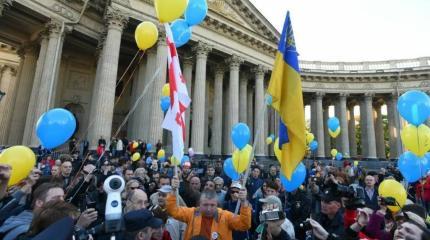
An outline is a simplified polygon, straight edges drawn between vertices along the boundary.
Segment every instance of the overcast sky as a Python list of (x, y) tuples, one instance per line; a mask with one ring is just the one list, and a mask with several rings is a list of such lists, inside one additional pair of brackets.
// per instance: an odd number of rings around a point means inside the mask
[(412, 58), (430, 56), (430, 0), (250, 0), (277, 29), (281, 30), (287, 10), (289, 9), (295, 35), (296, 45), (302, 60), (349, 61), (363, 61)]

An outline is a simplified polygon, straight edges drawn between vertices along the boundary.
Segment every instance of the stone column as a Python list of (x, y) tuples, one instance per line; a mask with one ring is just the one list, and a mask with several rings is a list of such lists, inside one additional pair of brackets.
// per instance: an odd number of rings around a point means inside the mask
[(387, 106), (388, 124), (390, 139), (389, 138), (390, 150), (390, 154), (389, 158), (392, 159), (398, 159), (400, 154), (402, 150), (400, 138), (400, 126), (399, 115), (397, 109), (397, 95), (393, 94), (387, 98), (386, 102)]
[(366, 117), (366, 113), (364, 97), (363, 97), (360, 102), (360, 125), (361, 133), (360, 137), (361, 147), (361, 154), (362, 158), (364, 158), (368, 155), (367, 152), (367, 138)]
[(239, 100), (239, 121), (245, 123), (247, 123), (247, 98), (248, 94), (247, 93), (248, 75), (247, 73), (242, 71), (242, 72), (240, 75), (240, 81)]
[(224, 65), (217, 65), (215, 69), (214, 90), (213, 117), (212, 122), (213, 120), (212, 135), (212, 154), (217, 155), (222, 155), (222, 140), (223, 126), (222, 122), (223, 110), (223, 81), (225, 70)]
[[(257, 141), (255, 148), (255, 156), (264, 156), (265, 140), (264, 132), (260, 132), (259, 136), (256, 135), (259, 128), (263, 127), (265, 123), (265, 119), (263, 113), (261, 112), (265, 103), (264, 100), (264, 76), (267, 70), (262, 66), (260, 65), (253, 69), (253, 71), (255, 74), (255, 91), (254, 118), (254, 133), (255, 141)], [(265, 129), (261, 129), (262, 131)]]
[[(253, 97), (253, 88), (248, 88), (247, 91), (247, 123), (250, 129), (251, 133), (254, 133), (253, 114), (254, 110), (253, 109), (254, 98)], [(250, 141), (253, 142), (253, 134), (251, 134), (251, 138)]]
[(44, 64), (46, 57), (48, 42), (48, 38), (46, 34), (41, 34), (39, 55), (38, 55), (35, 73), (30, 95), (28, 109), (23, 109), (23, 111), (27, 111), (26, 113), (24, 133), (22, 141), (23, 145), (30, 145), (32, 137), (35, 133), (35, 124), (37, 120), (35, 116), (36, 113), (37, 101), (39, 94), (39, 88), (41, 81), (41, 75), (43, 70)]
[(374, 95), (370, 93), (366, 93), (364, 97), (365, 109), (366, 115), (365, 122), (367, 141), (367, 153), (366, 158), (375, 159), (376, 157), (376, 150), (375, 131), (373, 115), (373, 97)]
[(341, 148), (340, 150), (344, 156), (350, 156), (349, 143), (349, 139), (347, 115), (347, 97), (350, 95), (345, 93), (340, 93), (339, 96), (339, 104), (338, 102), (339, 111), (340, 115), (339, 116), (341, 131), (340, 138), (341, 144)]
[(325, 122), (323, 116), (323, 106), (322, 101), (325, 94), (321, 92), (316, 92), (315, 97), (316, 126), (316, 130), (314, 133), (316, 137), (317, 143), (318, 141), (317, 157), (322, 158), (326, 157), (325, 156), (324, 129), (324, 124)]
[[(192, 73), (194, 62), (191, 56), (185, 56), (182, 61), (183, 65), (183, 75), (186, 82), (187, 89), (188, 93), (189, 96), (193, 96), (192, 93)], [(186, 111), (185, 114), (185, 119), (186, 133), (185, 142), (184, 146), (186, 151), (190, 146), (190, 135), (191, 131), (190, 124), (191, 113), (190, 115), (191, 110), (191, 106), (189, 106)]]
[(121, 41), (123, 28), (125, 27), (128, 18), (121, 11), (111, 8), (109, 8), (105, 16), (107, 24), (107, 33), (102, 57), (101, 57), (98, 76), (96, 76), (96, 81), (95, 86), (97, 86), (96, 93), (96, 100), (94, 103), (94, 112), (91, 113), (90, 118), (90, 123), (94, 122), (92, 126), (89, 129), (89, 139), (91, 148), (96, 148), (98, 139), (102, 137), (107, 140), (111, 139), (112, 124), (114, 113), (115, 92), (116, 86)]
[[(239, 56), (234, 55), (225, 61), (229, 66), (230, 70), (229, 87), (228, 95), (229, 101), (229, 106), (228, 104), (229, 111), (228, 132), (231, 132), (233, 126), (239, 122), (239, 72), (240, 66), (243, 61)], [(233, 144), (230, 137), (227, 141), (227, 151), (232, 153), (233, 149)]]
[(207, 43), (199, 42), (193, 49), (196, 53), (196, 69), (193, 95), (192, 112), (192, 131), (191, 146), (196, 154), (203, 154), (204, 150), (204, 144), (205, 112), (206, 76), (207, 58), (211, 48)]
[(349, 141), (350, 157), (355, 158), (357, 157), (357, 151), (356, 132), (355, 120), (354, 109), (355, 105), (351, 104), (350, 106), (349, 104), (349, 120), (348, 125), (349, 125), (348, 129), (349, 137)]
[(0, 102), (0, 145), (6, 145), (7, 143), (9, 131), (10, 122), (12, 118), (13, 107), (12, 106), (16, 95), (17, 85), (17, 81), (16, 77), (17, 71), (16, 66), (6, 65), (1, 69), (0, 91), (7, 93)]
[[(49, 96), (54, 96), (55, 89), (51, 89), (51, 86), (55, 86), (58, 78), (52, 77), (57, 75), (56, 71), (54, 74), (53, 70), (58, 64), (61, 59), (61, 55), (60, 54), (56, 60), (55, 56), (58, 44), (61, 44), (64, 39), (60, 34), (61, 26), (62, 25), (57, 22), (52, 21), (47, 24), (47, 30), (49, 33), (49, 37), (45, 61), (43, 67), (39, 89), (35, 114), (35, 120), (33, 128), (42, 114), (51, 108), (51, 104), (50, 102)], [(31, 139), (30, 146), (35, 147), (39, 145), (39, 142), (36, 135), (37, 134), (33, 134)]]
[(384, 132), (382, 115), (381, 110), (381, 106), (382, 104), (377, 102), (374, 106), (374, 114), (375, 134), (376, 142), (377, 158), (382, 159), (386, 159), (385, 150), (385, 143), (384, 136), (385, 136)]
[(328, 129), (327, 122), (329, 118), (329, 104), (325, 104), (324, 106), (323, 104), (323, 116), (324, 122), (323, 120), (324, 128), (324, 145), (325, 155), (328, 159), (329, 158), (331, 157), (330, 153), (331, 149), (331, 138), (329, 134)]
[[(143, 114), (138, 117), (143, 120), (142, 121), (140, 126), (142, 127), (140, 134), (141, 134), (141, 138), (149, 143), (149, 131), (151, 124), (151, 119), (152, 109), (151, 100), (154, 93), (153, 89), (156, 79), (149, 86), (151, 79), (156, 78), (155, 74), (157, 70), (157, 49), (158, 48), (154, 47), (146, 51), (147, 56), (146, 71), (145, 69), (144, 83), (145, 87), (148, 86), (148, 90), (143, 97), (141, 103), (142, 103), (143, 111), (140, 112), (140, 114)], [(158, 105), (157, 108), (161, 108)], [(156, 143), (150, 143), (154, 145)], [(161, 73), (161, 69), (159, 73)]]
[(33, 44), (33, 46), (29, 46), (23, 47), (20, 51), (22, 66), (19, 76), (19, 84), (15, 102), (13, 108), (15, 111), (13, 112), (8, 143), (14, 145), (21, 144), (23, 137), (27, 112), (29, 106), (29, 102), (34, 78), (37, 57), (36, 54), (36, 48)]
[[(161, 142), (163, 135), (163, 130), (161, 126), (163, 121), (164, 114), (160, 107), (160, 95), (162, 91), (162, 87), (166, 84), (167, 58), (167, 44), (164, 37), (160, 37), (157, 46), (156, 64), (157, 68), (161, 68), (152, 86), (152, 95), (150, 103), (151, 108), (149, 116), (150, 116), (150, 123), (148, 131), (148, 142), (154, 145), (160, 140)], [(160, 36), (165, 36), (165, 33), (161, 32)], [(171, 136), (171, 133), (168, 133), (168, 136)]]
[(315, 134), (317, 131), (317, 119), (316, 102), (316, 98), (317, 97), (313, 96), (311, 98), (310, 110), (311, 114), (310, 131), (311, 133)]
[[(145, 109), (149, 108), (149, 105), (142, 99), (137, 106), (133, 114), (132, 121), (128, 122), (132, 124), (132, 129), (133, 133), (131, 134), (132, 138), (130, 139), (146, 139), (147, 130), (148, 128), (146, 122), (144, 122), (145, 114)], [(147, 62), (143, 61), (139, 64), (138, 69), (135, 76), (135, 82), (132, 90), (134, 94), (132, 96), (132, 101), (130, 101), (130, 109), (132, 108), (137, 100), (143, 92), (149, 81), (146, 77), (145, 74), (147, 71), (146, 67), (150, 56), (153, 58), (155, 57), (154, 51), (147, 51)], [(146, 93), (151, 92), (149, 88)]]

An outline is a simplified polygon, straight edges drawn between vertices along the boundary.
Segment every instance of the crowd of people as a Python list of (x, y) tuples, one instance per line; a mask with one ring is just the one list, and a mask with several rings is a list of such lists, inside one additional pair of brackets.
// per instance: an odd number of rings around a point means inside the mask
[[(41, 151), (36, 166), (26, 179), (16, 186), (7, 186), (12, 170), (8, 165), (0, 164), (0, 238), (5, 240), (20, 239), (113, 239), (159, 240), (194, 239), (322, 239), (430, 239), (428, 216), (430, 209), (430, 176), (408, 186), (408, 201), (399, 211), (393, 212), (389, 207), (395, 205), (390, 198), (379, 197), (378, 185), (385, 179), (403, 180), (400, 173), (393, 165), (380, 169), (365, 169), (345, 161), (343, 167), (336, 167), (315, 161), (308, 163), (306, 180), (299, 188), (288, 193), (282, 185), (279, 166), (276, 162), (268, 166), (252, 160), (250, 176), (245, 180), (233, 181), (222, 172), (223, 160), (203, 161), (191, 158), (189, 162), (177, 167), (172, 166), (168, 159), (156, 159), (157, 153), (162, 147), (159, 141), (151, 152), (143, 141), (129, 141), (125, 139), (112, 139), (109, 144), (101, 138), (96, 152), (89, 152), (87, 143), (73, 139), (69, 143), (69, 153), (60, 155), (56, 160), (49, 152)], [(107, 218), (108, 208), (116, 207), (117, 201), (109, 202), (109, 195), (103, 187), (112, 175), (124, 180), (124, 190), (120, 192), (121, 229), (112, 230), (112, 220)], [(140, 160), (132, 161), (131, 157), (137, 151), (142, 156)], [(115, 188), (113, 181), (109, 187)]]

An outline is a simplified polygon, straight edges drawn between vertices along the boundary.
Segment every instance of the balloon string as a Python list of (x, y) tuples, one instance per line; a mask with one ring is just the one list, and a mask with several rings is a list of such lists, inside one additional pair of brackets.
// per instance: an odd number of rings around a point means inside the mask
[[(254, 157), (254, 153), (259, 137), (262, 133), (262, 132), (264, 125), (265, 124), (260, 124), (257, 129), (256, 134), (255, 132), (253, 147), (251, 150), (251, 154), (249, 154), (249, 159), (245, 173), (243, 178), (242, 179), (242, 187), (245, 187), (247, 182), (247, 180), (250, 174), (250, 170), (251, 162)], [(259, 116), (263, 116), (264, 118), (267, 108), (265, 102), (263, 102), (258, 112), (259, 114)], [(239, 213), (240, 205), (240, 201), (237, 201), (236, 209), (235, 210), (234, 214), (237, 215), (238, 211)]]
[[(133, 106), (120, 125), (112, 138), (116, 138), (118, 134), (128, 120), (131, 115), (132, 114), (133, 114), (135, 110), (146, 93), (149, 88), (150, 85), (155, 81), (157, 76), (159, 75), (161, 69), (160, 65), (154, 74), (151, 79), (145, 87), (142, 93), (136, 101)], [(98, 164), (106, 152), (108, 148), (105, 148), (97, 160)], [(80, 188), (82, 187), (85, 182), (86, 181), (83, 181), (76, 192), (75, 195), (70, 198), (70, 202), (74, 197), (77, 193), (78, 193)], [(90, 154), (89, 153), (82, 163), (81, 165), (81, 169), (82, 167), (88, 158)], [(74, 181), (77, 176), (77, 174), (74, 179)]]
[(140, 50), (138, 50), (129, 64), (120, 78), (121, 79), (117, 82), (116, 87), (118, 87), (118, 86), (122, 81), (129, 69), (133, 63), (140, 52)]
[(128, 84), (130, 83), (132, 78), (134, 75), (134, 74), (139, 67), (139, 65), (141, 62), (145, 53), (146, 52), (143, 52), (140, 57), (136, 65), (131, 73), (129, 77), (125, 83), (125, 84), (122, 88), (122, 90), (119, 96), (114, 105), (115, 106), (117, 105), (121, 98), (127, 88)]

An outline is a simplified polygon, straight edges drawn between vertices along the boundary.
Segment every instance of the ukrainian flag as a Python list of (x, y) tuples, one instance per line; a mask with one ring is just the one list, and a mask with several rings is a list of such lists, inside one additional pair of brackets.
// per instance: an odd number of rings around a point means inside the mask
[(305, 141), (305, 126), (304, 111), (301, 82), (299, 71), (298, 54), (296, 50), (294, 36), (288, 11), (284, 24), (272, 73), (268, 89), (268, 93), (272, 96), (272, 107), (280, 114), (279, 141), (279, 148), (282, 152), (281, 166), (281, 171), (290, 181), (292, 174), (305, 155), (306, 144)]

